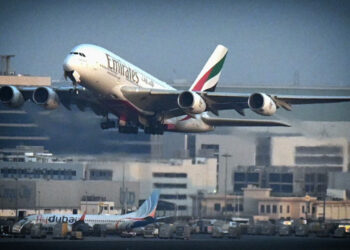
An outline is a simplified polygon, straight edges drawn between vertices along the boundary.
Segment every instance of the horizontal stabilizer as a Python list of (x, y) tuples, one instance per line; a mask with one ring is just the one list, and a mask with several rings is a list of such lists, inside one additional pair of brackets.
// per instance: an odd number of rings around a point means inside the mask
[(202, 116), (202, 120), (207, 124), (213, 126), (238, 126), (236, 127), (243, 126), (275, 126), (290, 127), (290, 125), (289, 124), (278, 121), (268, 120), (253, 120), (239, 119), (223, 118), (203, 117)]

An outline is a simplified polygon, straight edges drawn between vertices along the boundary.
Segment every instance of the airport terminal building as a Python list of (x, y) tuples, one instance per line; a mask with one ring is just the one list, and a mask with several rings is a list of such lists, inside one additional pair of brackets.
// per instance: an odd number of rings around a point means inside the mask
[[(192, 200), (190, 196), (196, 194), (199, 190), (208, 193), (214, 193), (216, 186), (216, 158), (201, 159), (193, 163), (191, 159), (185, 160), (181, 159), (152, 161), (138, 161), (134, 159), (120, 159), (116, 161), (85, 161), (81, 159), (75, 162), (66, 161), (50, 162), (36, 162), (26, 162), (27, 158), (18, 152), (16, 157), (6, 157), (12, 161), (0, 161), (1, 211), (8, 210), (16, 211), (39, 210), (46, 213), (59, 210), (60, 212), (73, 213), (80, 212), (81, 205), (86, 201), (110, 201), (115, 203), (114, 210), (121, 212), (122, 207), (128, 210), (135, 210), (142, 201), (146, 199), (154, 189), (160, 189), (160, 205), (158, 209), (160, 214), (169, 215), (192, 215)], [(32, 155), (29, 159), (33, 159)]]

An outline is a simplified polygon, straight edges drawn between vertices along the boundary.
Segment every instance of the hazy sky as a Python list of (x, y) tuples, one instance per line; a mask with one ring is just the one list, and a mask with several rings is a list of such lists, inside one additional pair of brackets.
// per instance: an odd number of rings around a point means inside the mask
[(292, 84), (297, 71), (301, 85), (343, 85), (350, 86), (350, 1), (282, 1), (164, 1), (48, 1), (32, 0), (20, 1), (0, 1), (0, 54), (17, 54), (11, 65), (18, 73), (37, 75), (48, 75), (55, 79), (62, 79), (62, 62), (71, 48), (80, 43), (93, 43), (104, 47), (161, 79), (170, 82), (174, 79), (185, 79), (193, 81), (216, 45), (220, 43), (229, 48), (229, 53), (224, 66), (221, 80), (222, 84), (256, 83), (273, 84)]

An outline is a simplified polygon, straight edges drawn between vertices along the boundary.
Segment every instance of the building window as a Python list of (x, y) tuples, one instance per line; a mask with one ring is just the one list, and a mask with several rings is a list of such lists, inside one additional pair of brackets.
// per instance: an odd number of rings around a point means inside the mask
[(280, 185), (276, 184), (270, 184), (270, 188), (272, 189), (272, 192), (280, 192)]
[(183, 210), (182, 211), (187, 209), (187, 206), (185, 205), (179, 205), (177, 209), (179, 210)]
[(273, 205), (272, 208), (272, 213), (277, 213), (277, 205)]
[(317, 176), (318, 182), (325, 182), (323, 183), (327, 182), (327, 175), (325, 174), (318, 174)]
[(271, 213), (271, 206), (270, 205), (266, 205), (266, 213)]
[(265, 205), (260, 205), (260, 213), (265, 213)]
[(156, 188), (181, 188), (185, 189), (187, 188), (187, 184), (171, 183), (155, 183), (152, 185)]
[(154, 174), (153, 172), (153, 177), (164, 178), (187, 178), (187, 173), (169, 173), (155, 172)]
[(272, 173), (270, 174), (269, 175), (269, 181), (272, 182), (280, 182), (280, 174)]
[(280, 180), (284, 183), (293, 183), (293, 174), (289, 174), (289, 173), (287, 174), (282, 174), (281, 179), (283, 180)]
[(174, 199), (183, 200), (187, 199), (187, 195), (185, 194), (162, 194), (158, 197), (161, 199)]
[(219, 203), (215, 203), (214, 206), (214, 210), (216, 211), (220, 211), (221, 209), (221, 204)]
[[(226, 207), (225, 211), (233, 211), (234, 209), (232, 205), (233, 204), (227, 204)], [(236, 211), (237, 211), (237, 210), (236, 209)]]
[(283, 213), (283, 207), (284, 206), (280, 205), (280, 213)]
[(342, 147), (336, 146), (315, 146), (311, 147), (305, 146), (298, 146), (300, 147), (296, 147), (296, 153), (299, 154), (306, 154), (310, 155), (314, 154), (318, 155), (323, 154), (321, 155), (330, 154), (337, 155), (342, 154)]
[(312, 174), (305, 174), (305, 182), (311, 183), (310, 182), (312, 183), (315, 182), (315, 174), (311, 173)]
[(112, 180), (112, 170), (90, 170), (90, 180)]
[(237, 192), (242, 192), (242, 188), (244, 188), (248, 186), (245, 184), (235, 184), (234, 187), (234, 191)]
[(234, 173), (234, 181), (238, 181), (243, 182), (245, 181), (245, 173), (241, 173), (238, 172)]
[(290, 213), (290, 207), (291, 206), (287, 205), (287, 213)]
[(323, 155), (321, 156), (296, 156), (295, 159), (295, 163), (298, 164), (319, 165), (322, 164), (338, 165), (342, 165), (343, 163), (343, 157), (341, 156), (331, 156)]
[(302, 213), (305, 213), (305, 206), (303, 204), (302, 209)]
[(248, 173), (247, 176), (247, 181), (250, 182), (258, 182), (259, 180), (259, 174), (257, 173)]

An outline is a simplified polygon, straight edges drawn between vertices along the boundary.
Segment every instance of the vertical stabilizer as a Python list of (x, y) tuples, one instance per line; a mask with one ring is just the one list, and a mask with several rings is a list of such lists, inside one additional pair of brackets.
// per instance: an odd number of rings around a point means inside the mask
[(190, 89), (192, 91), (215, 91), (215, 89), (220, 77), (222, 67), (224, 63), (228, 50), (227, 48), (222, 45), (218, 45), (208, 60), (198, 76), (197, 77)]
[(144, 201), (144, 202), (139, 208), (136, 212), (136, 216), (140, 218), (144, 218), (149, 217), (155, 218), (155, 215), (158, 202), (159, 198), (159, 190), (154, 190), (147, 200)]

